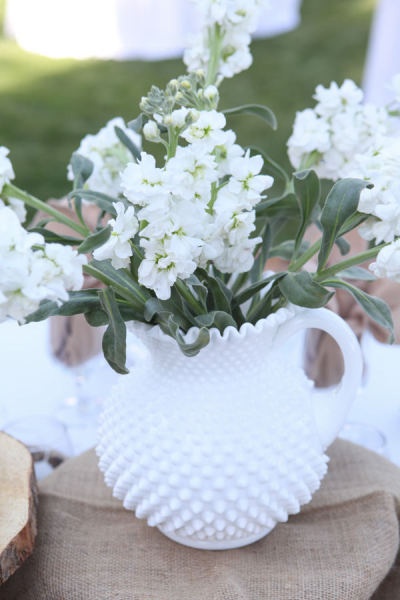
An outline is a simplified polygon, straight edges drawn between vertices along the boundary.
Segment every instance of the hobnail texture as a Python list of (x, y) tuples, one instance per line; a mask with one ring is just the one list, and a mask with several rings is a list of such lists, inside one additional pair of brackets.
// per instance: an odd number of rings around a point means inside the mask
[(311, 499), (327, 470), (327, 460), (315, 422), (311, 398), (312, 385), (299, 367), (288, 366), (284, 356), (275, 353), (274, 342), (279, 325), (294, 315), (285, 309), (271, 319), (265, 319), (256, 325), (213, 335), (212, 342), (195, 357), (186, 358), (171, 340), (158, 331), (139, 328), (139, 336), (148, 341), (151, 357), (137, 365), (131, 374), (122, 377), (109, 398), (101, 419), (97, 452), (106, 483), (127, 508), (172, 539), (188, 546), (207, 549), (223, 549), (239, 547), (260, 539)]

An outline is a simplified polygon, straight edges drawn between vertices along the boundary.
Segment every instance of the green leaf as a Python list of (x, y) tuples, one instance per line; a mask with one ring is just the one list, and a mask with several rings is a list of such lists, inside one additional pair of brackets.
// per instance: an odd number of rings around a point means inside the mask
[(289, 219), (294, 219), (298, 222), (300, 215), (297, 200), (294, 194), (290, 193), (286, 193), (286, 194), (277, 198), (270, 198), (259, 203), (255, 207), (257, 217), (264, 217), (270, 219), (274, 219), (281, 218), (286, 220)]
[(300, 218), (299, 228), (298, 229), (295, 242), (295, 253), (299, 250), (302, 241), (306, 230), (312, 220), (312, 215), (315, 208), (319, 204), (321, 190), (320, 185), (319, 178), (313, 170), (306, 170), (295, 173), (293, 181), (296, 199), (298, 203)]
[(102, 345), (104, 355), (107, 361), (116, 372), (122, 374), (126, 374), (129, 372), (125, 366), (126, 360), (126, 326), (124, 321), (121, 316), (115, 297), (114, 292), (111, 288), (106, 288), (99, 292), (100, 301), (103, 309), (106, 313), (108, 317), (108, 326), (103, 336)]
[(375, 281), (376, 277), (368, 270), (358, 266), (354, 266), (346, 269), (342, 271), (337, 274), (339, 278), (346, 279), (360, 280), (369, 281)]
[(260, 147), (251, 145), (246, 147), (257, 153), (261, 155), (264, 161), (264, 165), (267, 169), (268, 174), (274, 177), (274, 179), (280, 179), (285, 182), (285, 184), (289, 183), (290, 179), (288, 175), (284, 169), (276, 162)]
[(160, 316), (160, 320), (163, 320), (167, 321), (170, 314), (172, 314), (170, 310), (163, 306), (163, 302), (157, 298), (152, 297), (147, 300), (144, 307), (144, 317), (147, 322), (151, 322), (157, 314)]
[(114, 201), (115, 203), (117, 199), (107, 195), (99, 192), (79, 188), (72, 191), (68, 196), (69, 199), (74, 198), (85, 199), (90, 201), (95, 204), (103, 211), (115, 217), (117, 213), (113, 205)]
[(325, 306), (333, 294), (321, 285), (315, 282), (310, 274), (306, 271), (302, 271), (297, 273), (289, 273), (279, 281), (278, 285), (282, 293), (288, 301), (296, 305), (311, 308), (316, 308)]
[(186, 285), (188, 286), (192, 294), (199, 300), (201, 304), (206, 311), (207, 303), (208, 289), (199, 279), (196, 275), (192, 274), (185, 280)]
[(77, 249), (79, 253), (84, 253), (86, 254), (91, 252), (95, 249), (103, 245), (109, 238), (111, 234), (111, 228), (109, 225), (90, 235), (79, 245)]
[(354, 298), (368, 315), (371, 318), (380, 325), (389, 330), (389, 341), (391, 344), (394, 340), (394, 327), (391, 312), (389, 306), (381, 299), (368, 294), (365, 292), (347, 282), (340, 279), (333, 278), (322, 282), (329, 287), (341, 288), (347, 290)]
[(335, 241), (335, 243), (339, 249), (341, 255), (345, 255), (350, 251), (351, 247), (349, 243), (342, 237), (338, 237)]
[(79, 238), (75, 238), (71, 236), (61, 235), (47, 229), (43, 227), (35, 227), (29, 230), (29, 232), (36, 232), (42, 235), (47, 243), (56, 243), (64, 245), (70, 245), (75, 246), (81, 243), (83, 241)]
[(270, 248), (271, 244), (271, 226), (267, 223), (263, 223), (263, 228), (259, 231), (257, 231), (258, 224), (256, 218), (256, 231), (254, 235), (261, 236), (262, 240), (261, 244), (258, 247), (255, 260), (249, 274), (251, 282), (257, 282), (262, 278), (265, 267), (266, 262), (269, 255)]
[(347, 219), (342, 226), (338, 235), (342, 236), (348, 232), (356, 228), (367, 219), (370, 215), (364, 213), (356, 212)]
[(196, 324), (201, 327), (203, 326), (209, 328), (216, 327), (222, 334), (226, 327), (231, 326), (237, 329), (237, 324), (233, 318), (229, 313), (220, 310), (216, 310), (210, 312), (203, 315), (200, 315), (195, 318)]
[(182, 352), (187, 356), (194, 356), (198, 354), (202, 348), (208, 344), (210, 339), (210, 333), (208, 329), (204, 327), (200, 328), (196, 339), (194, 342), (190, 343), (185, 342), (180, 330), (179, 325), (171, 314), (166, 324), (160, 324), (160, 326), (164, 332), (172, 336), (177, 342)]
[[(269, 257), (279, 257), (285, 260), (290, 262), (294, 256), (294, 252), (295, 244), (294, 240), (288, 240), (277, 245), (272, 247), (269, 252)], [(303, 240), (300, 246), (299, 251), (301, 253), (305, 252), (309, 248), (309, 243)]]
[(141, 155), (139, 150), (137, 147), (125, 132), (119, 127), (115, 125), (114, 129), (117, 136), (121, 142), (131, 153), (137, 162), (141, 159)]
[(61, 304), (48, 300), (42, 301), (38, 309), (26, 317), (26, 322), (36, 322), (44, 320), (51, 316), (57, 315), (66, 316), (70, 316), (87, 312), (100, 305), (97, 288), (88, 290), (70, 291), (69, 294), (69, 299)]
[(132, 120), (127, 124), (128, 128), (133, 130), (134, 131), (139, 134), (141, 134), (143, 127), (148, 121), (149, 119), (145, 114), (141, 113), (137, 118)]
[(71, 157), (70, 163), (71, 167), (74, 177), (74, 187), (82, 187), (92, 173), (94, 166), (92, 161), (84, 156), (76, 152), (74, 152)]
[(108, 324), (108, 318), (107, 314), (103, 309), (99, 308), (95, 308), (87, 312), (84, 315), (87, 322), (90, 326), (95, 327), (103, 326)]
[(145, 302), (152, 296), (147, 289), (143, 287), (134, 280), (130, 272), (125, 269), (115, 269), (109, 260), (103, 261), (98, 261), (93, 259), (89, 264), (83, 266), (83, 271), (107, 285), (112, 287), (118, 295), (125, 299), (136, 309), (143, 309)]
[(246, 315), (246, 321), (250, 322), (254, 324), (260, 319), (267, 317), (270, 314), (274, 312), (287, 303), (286, 299), (282, 297), (279, 287), (278, 280), (273, 282), (271, 288), (263, 295), (253, 301)]
[[(85, 318), (89, 325), (96, 327), (103, 326), (108, 324), (108, 316), (106, 312), (100, 308), (94, 308), (84, 313)], [(120, 304), (117, 298), (117, 301), (121, 316), (125, 322), (128, 321), (137, 321), (144, 322), (143, 315), (129, 307)], [(100, 307), (100, 300), (99, 305)]]
[(240, 115), (244, 114), (251, 115), (261, 118), (265, 122), (274, 130), (278, 129), (277, 128), (277, 121), (275, 116), (273, 112), (267, 107), (262, 105), (256, 104), (248, 104), (230, 109), (224, 110), (223, 113), (228, 116), (233, 115)]
[(246, 288), (246, 289), (236, 295), (233, 300), (235, 304), (241, 305), (263, 289), (271, 283), (284, 277), (287, 274), (284, 272), (279, 272), (272, 275), (268, 276)]
[(320, 220), (323, 232), (321, 247), (318, 257), (318, 271), (322, 270), (328, 260), (331, 251), (336, 239), (342, 235), (342, 228), (348, 219), (352, 217), (357, 210), (360, 194), (363, 189), (368, 186), (368, 183), (362, 180), (349, 178), (337, 181), (333, 186), (327, 197), (322, 211)]
[(199, 276), (203, 278), (207, 283), (207, 287), (204, 286), (208, 292), (210, 297), (209, 302), (209, 306), (211, 306), (213, 310), (220, 310), (230, 314), (232, 310), (232, 301), (233, 293), (219, 278), (211, 276), (206, 270), (198, 269)]

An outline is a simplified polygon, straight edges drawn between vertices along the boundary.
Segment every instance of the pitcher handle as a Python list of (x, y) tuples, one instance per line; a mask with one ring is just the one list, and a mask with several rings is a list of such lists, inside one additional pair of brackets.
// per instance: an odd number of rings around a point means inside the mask
[(354, 333), (345, 321), (335, 313), (325, 308), (305, 309), (281, 325), (275, 341), (279, 343), (287, 342), (288, 338), (302, 330), (313, 328), (322, 330), (331, 335), (338, 345), (342, 353), (344, 361), (344, 375), (336, 388), (320, 394), (315, 392), (312, 394), (313, 406), (317, 429), (322, 446), (325, 450), (334, 440), (344, 424), (347, 414), (361, 383), (362, 373), (362, 356), (359, 343)]

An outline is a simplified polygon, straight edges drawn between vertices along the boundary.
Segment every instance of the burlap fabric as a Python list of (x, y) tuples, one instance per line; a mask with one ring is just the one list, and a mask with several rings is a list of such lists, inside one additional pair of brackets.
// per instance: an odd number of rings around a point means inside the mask
[(388, 461), (348, 442), (337, 441), (328, 452), (331, 458), (328, 474), (312, 502), (286, 523), (279, 525), (261, 541), (241, 549), (214, 552), (192, 549), (176, 544), (123, 509), (105, 486), (97, 466), (94, 452), (90, 451), (67, 462), (40, 484), (39, 532), (34, 553), (0, 589), (0, 600), (368, 600), (395, 600), (400, 598), (400, 566), (394, 566), (399, 546), (399, 526), (400, 470)]

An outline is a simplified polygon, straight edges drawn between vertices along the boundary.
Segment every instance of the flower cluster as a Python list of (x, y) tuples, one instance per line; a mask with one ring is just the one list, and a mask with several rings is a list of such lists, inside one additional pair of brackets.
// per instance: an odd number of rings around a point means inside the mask
[[(197, 6), (201, 21), (201, 33), (193, 35), (190, 45), (184, 54), (184, 61), (190, 73), (200, 70), (213, 72), (209, 76), (209, 81), (216, 78), (218, 82), (225, 78), (229, 78), (249, 67), (253, 61), (249, 48), (251, 40), (250, 34), (256, 29), (258, 18), (262, 8), (268, 6), (269, 0), (192, 0)], [(216, 55), (219, 59), (216, 65), (212, 60)]]
[(315, 108), (297, 113), (292, 135), (288, 141), (288, 153), (293, 165), (298, 168), (305, 164), (315, 169), (321, 177), (334, 180), (344, 177), (360, 178), (372, 185), (361, 191), (358, 206), (359, 212), (370, 215), (359, 228), (360, 235), (365, 239), (379, 244), (383, 242), (394, 242), (392, 247), (384, 247), (378, 255), (376, 262), (371, 265), (371, 270), (377, 275), (400, 280), (400, 262), (398, 258), (398, 243), (393, 241), (400, 235), (400, 140), (397, 134), (399, 127), (399, 113), (394, 109), (399, 101), (400, 76), (393, 77), (392, 86), (395, 96), (391, 107), (378, 107), (362, 103), (363, 93), (352, 81), (346, 80), (340, 88), (334, 81), (328, 89), (318, 85), (314, 98), (318, 101)]
[(370, 269), (377, 278), (388, 278), (400, 284), (400, 240), (396, 240), (395, 242), (386, 246), (378, 253), (376, 261), (370, 264)]
[(362, 225), (359, 230), (360, 235), (367, 240), (373, 240), (377, 243), (386, 242), (392, 242), (400, 233), (400, 139), (387, 136), (381, 140), (364, 155), (359, 154), (355, 158), (353, 174), (373, 184), (371, 188), (362, 191), (358, 208), (360, 212), (371, 215)]
[(42, 235), (33, 232), (29, 233), (22, 226), (15, 212), (9, 206), (2, 206), (0, 210), (0, 289), (0, 322), (8, 318), (13, 318), (23, 323), (26, 316), (36, 310), (42, 300), (47, 299), (58, 301), (68, 301), (67, 289), (80, 289), (83, 283), (82, 266), (86, 261), (85, 257), (69, 247), (56, 243), (46, 244)]
[[(130, 129), (126, 127), (125, 123), (121, 117), (116, 117), (111, 120), (96, 134), (89, 134), (82, 139), (79, 147), (76, 152), (91, 161), (93, 168), (92, 172), (85, 184), (86, 188), (109, 195), (113, 197), (118, 197), (120, 190), (120, 175), (121, 171), (132, 158), (132, 154), (116, 133), (120, 132), (130, 140), (135, 147), (140, 148), (141, 144), (141, 139), (139, 135)], [(74, 175), (71, 163), (67, 166), (67, 176), (70, 181), (74, 181)]]
[(255, 228), (255, 205), (261, 200), (263, 191), (272, 185), (272, 177), (260, 174), (263, 163), (261, 156), (252, 156), (237, 144), (234, 131), (224, 129), (226, 122), (224, 115), (216, 110), (201, 111), (181, 107), (163, 118), (157, 116), (159, 123), (150, 120), (144, 128), (144, 135), (152, 139), (160, 134), (154, 133), (158, 125), (167, 125), (175, 131), (173, 137), (184, 142), (185, 146), (178, 146), (163, 167), (157, 167), (154, 156), (142, 151), (140, 161), (130, 163), (121, 174), (121, 185), (124, 195), (132, 205), (124, 212), (122, 203), (116, 205), (117, 217), (111, 221), (112, 233), (106, 244), (93, 252), (96, 259), (110, 258), (114, 267), (128, 266), (133, 251), (128, 242), (140, 228), (140, 245), (145, 254), (139, 268), (139, 282), (147, 288), (154, 290), (160, 299), (169, 299), (170, 289), (178, 278), (186, 279), (199, 267), (206, 268), (210, 262), (222, 272), (236, 273), (250, 270), (254, 260), (253, 251), (261, 239), (257, 237), (250, 237)]
[(317, 86), (314, 97), (318, 102), (313, 109), (309, 108), (297, 113), (292, 134), (288, 141), (288, 155), (293, 166), (297, 169), (312, 167), (320, 177), (333, 180), (346, 177), (353, 176), (355, 156), (369, 151), (376, 143), (378, 138), (387, 134), (390, 128), (388, 111), (384, 108), (368, 104), (363, 104), (363, 93), (352, 81), (347, 79), (340, 87), (333, 81), (328, 89), (321, 85)]

